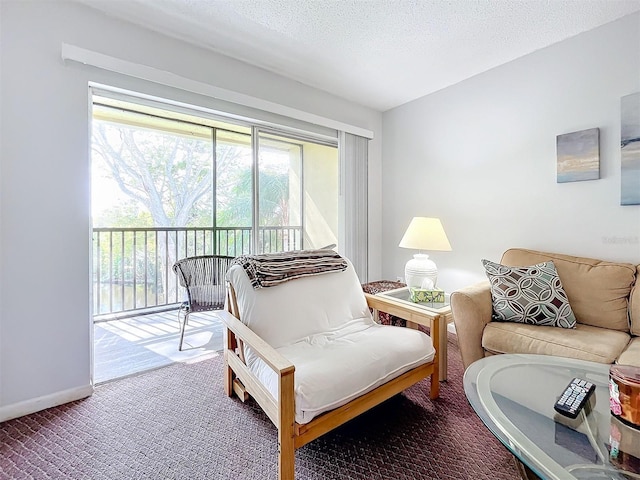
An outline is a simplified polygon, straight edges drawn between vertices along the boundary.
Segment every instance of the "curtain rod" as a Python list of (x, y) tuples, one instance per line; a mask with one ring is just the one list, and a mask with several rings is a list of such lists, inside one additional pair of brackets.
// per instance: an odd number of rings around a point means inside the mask
[(72, 61), (113, 72), (203, 95), (284, 116), (329, 128), (343, 131), (369, 139), (373, 139), (373, 131), (355, 126), (266, 100), (218, 87), (149, 66), (132, 62), (62, 42), (61, 56), (64, 61)]

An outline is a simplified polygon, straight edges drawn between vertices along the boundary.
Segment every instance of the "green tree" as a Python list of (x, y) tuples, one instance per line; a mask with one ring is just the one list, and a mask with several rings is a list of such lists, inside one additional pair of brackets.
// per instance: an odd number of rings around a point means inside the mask
[[(137, 227), (199, 226), (208, 227), (213, 225), (213, 202), (216, 202), (216, 225), (226, 227), (248, 227), (252, 226), (253, 176), (251, 164), (251, 140), (249, 134), (232, 134), (229, 139), (216, 142), (216, 195), (213, 191), (213, 143), (211, 139), (172, 133), (157, 129), (133, 127), (122, 123), (94, 120), (92, 150), (93, 150), (94, 182), (113, 182), (124, 195), (124, 201), (113, 204), (94, 218), (94, 226)], [(260, 172), (260, 185), (259, 224), (267, 226), (284, 226), (289, 224), (289, 181), (287, 168), (262, 168)]]
[(130, 226), (183, 226), (200, 224), (204, 219), (210, 226), (212, 207), (212, 150), (210, 141), (162, 132), (136, 128), (95, 120), (93, 131), (93, 166), (107, 176), (99, 181), (114, 181), (129, 201), (122, 205), (114, 205), (112, 210), (107, 212), (107, 216), (119, 223), (125, 221)]

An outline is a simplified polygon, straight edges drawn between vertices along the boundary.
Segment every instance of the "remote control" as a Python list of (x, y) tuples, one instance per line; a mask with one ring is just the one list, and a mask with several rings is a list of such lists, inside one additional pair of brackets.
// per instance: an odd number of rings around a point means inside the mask
[(577, 378), (574, 378), (566, 388), (562, 394), (555, 403), (554, 408), (557, 412), (572, 419), (575, 419), (595, 389), (595, 385), (589, 381)]

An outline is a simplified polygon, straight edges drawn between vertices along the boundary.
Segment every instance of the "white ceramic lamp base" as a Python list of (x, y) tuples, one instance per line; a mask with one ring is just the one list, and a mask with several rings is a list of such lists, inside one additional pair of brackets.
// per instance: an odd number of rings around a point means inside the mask
[(427, 254), (414, 254), (412, 259), (407, 262), (405, 266), (405, 281), (408, 287), (413, 287), (431, 289), (435, 288), (437, 280), (438, 273), (436, 265), (433, 261), (429, 259)]

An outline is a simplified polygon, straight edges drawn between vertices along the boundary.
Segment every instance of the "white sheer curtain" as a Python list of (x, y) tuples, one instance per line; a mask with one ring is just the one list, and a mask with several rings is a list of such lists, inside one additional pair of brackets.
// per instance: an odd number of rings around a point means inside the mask
[(340, 194), (342, 218), (342, 224), (341, 233), (343, 237), (340, 243), (343, 247), (342, 254), (352, 262), (360, 280), (363, 283), (368, 281), (368, 139), (363, 137), (340, 131), (339, 136), (340, 168)]

